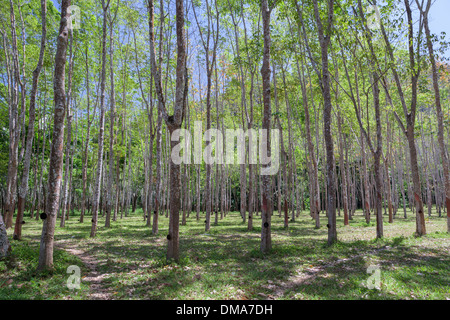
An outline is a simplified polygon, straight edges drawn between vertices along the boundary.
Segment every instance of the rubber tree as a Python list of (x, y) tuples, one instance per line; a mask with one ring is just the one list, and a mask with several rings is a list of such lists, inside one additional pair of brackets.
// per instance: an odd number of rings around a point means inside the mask
[(67, 8), (71, 5), (71, 0), (62, 0), (61, 7), (61, 16), (60, 25), (57, 38), (57, 47), (55, 55), (55, 63), (53, 87), (54, 87), (54, 110), (53, 133), (48, 180), (47, 198), (45, 210), (40, 216), (44, 220), (43, 225), (40, 243), (39, 260), (37, 270), (42, 271), (49, 269), (53, 269), (53, 253), (55, 225), (59, 206), (63, 161), (64, 127), (64, 120), (66, 111), (65, 78), (65, 71), (68, 41), (69, 35), (68, 22), (70, 15)]
[[(179, 133), (184, 117), (187, 88), (186, 49), (184, 6), (182, 0), (176, 0), (176, 27), (177, 49), (176, 78), (175, 103), (173, 109), (173, 114), (169, 116), (166, 106), (166, 102), (162, 91), (161, 74), (161, 70), (157, 70), (156, 60), (154, 28), (154, 5), (153, 0), (148, 0), (150, 46), (150, 53), (151, 67), (156, 91), (158, 99), (158, 106), (171, 137), (170, 142), (171, 149), (178, 145), (178, 141), (173, 139), (174, 134)], [(167, 236), (168, 244), (166, 259), (179, 261), (179, 213), (181, 205), (180, 178), (180, 164), (175, 163), (171, 157), (169, 164), (170, 201), (169, 206), (169, 233)]]

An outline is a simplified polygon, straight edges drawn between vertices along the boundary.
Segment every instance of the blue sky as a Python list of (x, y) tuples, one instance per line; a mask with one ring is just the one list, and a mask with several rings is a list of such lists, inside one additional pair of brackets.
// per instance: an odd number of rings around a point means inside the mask
[[(447, 33), (446, 39), (449, 40), (450, 38), (450, 0), (436, 0), (432, 6), (430, 10), (430, 18), (429, 16), (430, 29), (432, 33), (439, 34), (443, 31)], [(445, 56), (450, 57), (450, 48)]]
[[(432, 33), (440, 35), (441, 32), (443, 31), (447, 33), (446, 39), (450, 41), (450, 0), (435, 0), (430, 10), (429, 18), (430, 22), (430, 29)], [(58, 3), (58, 0), (51, 0), (58, 9), (61, 7)], [(450, 47), (447, 53), (447, 57), (450, 58)], [(76, 1), (72, 1), (73, 4), (75, 4), (79, 1), (74, 0)], [(415, 6), (415, 4), (412, 5)]]

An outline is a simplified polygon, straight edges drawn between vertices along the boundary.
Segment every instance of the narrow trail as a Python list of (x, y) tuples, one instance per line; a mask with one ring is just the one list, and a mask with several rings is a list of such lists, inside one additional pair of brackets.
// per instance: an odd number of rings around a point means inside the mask
[(339, 259), (333, 262), (319, 266), (315, 266), (309, 269), (304, 272), (301, 272), (289, 278), (288, 282), (283, 283), (274, 290), (274, 294), (268, 298), (273, 299), (279, 298), (285, 295), (286, 291), (291, 290), (303, 284), (307, 284), (314, 280), (320, 272), (325, 271), (325, 269), (359, 258), (363, 256), (376, 254), (381, 251), (392, 249), (390, 246), (383, 246), (383, 247), (356, 255), (350, 258)]
[(80, 258), (85, 266), (89, 269), (88, 275), (82, 276), (81, 281), (89, 283), (90, 288), (90, 292), (88, 295), (88, 300), (113, 300), (113, 296), (110, 289), (105, 286), (102, 281), (106, 275), (99, 273), (97, 269), (99, 262), (96, 258), (81, 250), (76, 248), (74, 244), (66, 243), (60, 243), (55, 243), (55, 246), (67, 252)]

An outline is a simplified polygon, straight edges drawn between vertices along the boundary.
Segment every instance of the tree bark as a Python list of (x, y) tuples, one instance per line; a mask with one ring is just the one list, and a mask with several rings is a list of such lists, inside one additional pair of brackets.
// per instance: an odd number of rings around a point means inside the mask
[[(266, 137), (262, 137), (263, 140), (262, 145), (263, 150), (267, 150), (267, 157), (271, 156), (270, 134), (271, 126), (271, 98), (270, 79), (271, 75), (270, 64), (270, 50), (271, 46), (270, 21), (272, 8), (269, 8), (268, 0), (262, 0), (261, 5), (263, 28), (264, 45), (263, 54), (263, 60), (261, 72), (263, 87), (263, 113), (262, 128), (266, 133)], [(272, 201), (272, 176), (268, 175), (262, 175), (260, 186), (262, 189), (261, 228), (261, 242), (260, 249), (262, 253), (266, 253), (270, 252), (272, 248), (271, 225), (271, 221), (273, 208)], [(271, 165), (269, 164), (263, 164), (263, 169)]]
[(41, 41), (39, 57), (37, 65), (33, 72), (32, 81), (32, 88), (30, 94), (30, 101), (28, 117), (28, 130), (26, 140), (25, 152), (23, 170), (21, 184), (19, 188), (19, 195), (17, 215), (13, 239), (20, 240), (21, 238), (23, 214), (24, 214), (24, 206), (26, 197), (28, 190), (28, 184), (30, 167), (31, 161), (32, 149), (34, 138), (34, 132), (36, 113), (36, 97), (37, 93), (39, 76), (43, 66), (44, 57), (46, 42), (46, 35), (47, 31), (46, 26), (46, 17), (47, 7), (46, 0), (41, 0)]
[(97, 170), (94, 185), (93, 205), (92, 212), (92, 221), (90, 237), (95, 238), (96, 234), (98, 222), (98, 213), (103, 173), (104, 135), (105, 111), (105, 97), (106, 75), (106, 43), (107, 21), (107, 13), (110, 2), (109, 0), (105, 4), (105, 0), (102, 0), (103, 17), (102, 38), (102, 69), (101, 73), (100, 96), (100, 113), (99, 126), (98, 143), (97, 166)]
[(113, 25), (116, 18), (118, 7), (118, 5), (113, 18), (110, 15), (110, 83), (111, 88), (110, 97), (110, 121), (109, 144), (109, 156), (108, 154), (109, 164), (108, 177), (106, 193), (106, 210), (105, 227), (110, 228), (111, 214), (114, 199), (113, 198), (114, 190), (113, 192), (114, 174), (114, 150), (113, 146), (114, 142), (114, 129), (116, 109), (115, 108), (115, 92), (114, 79), (113, 56), (114, 49), (113, 38)]
[[(9, 155), (7, 177), (6, 181), (5, 212), (4, 220), (6, 229), (12, 227), (17, 195), (17, 175), (19, 160), (19, 144), (21, 128), (19, 116), (19, 85), (23, 86), (20, 77), (19, 55), (17, 47), (16, 25), (13, 1), (10, 0), (10, 12), (11, 34), (12, 60), (12, 66), (10, 66), (11, 63), (7, 54), (6, 60), (8, 77), (8, 90), (9, 134)], [(6, 42), (3, 48), (7, 48)]]
[(71, 101), (73, 66), (73, 57), (72, 53), (73, 43), (73, 37), (72, 30), (69, 30), (69, 39), (70, 43), (69, 48), (69, 70), (68, 89), (66, 101), (66, 105), (67, 131), (66, 147), (65, 158), (66, 156), (64, 182), (62, 192), (63, 192), (60, 227), (64, 227), (65, 225), (67, 205), (68, 203), (68, 190), (70, 167), (70, 157), (72, 146), (72, 120), (71, 105)]
[(340, 111), (338, 111), (338, 119), (339, 145), (339, 156), (340, 170), (342, 179), (341, 180), (342, 184), (341, 186), (341, 190), (343, 202), (344, 218), (344, 226), (349, 225), (348, 204), (347, 185), (347, 181), (346, 170), (344, 162), (344, 152), (343, 137), (341, 125), (341, 120)]
[(83, 155), (82, 166), (82, 193), (80, 215), (80, 223), (83, 223), (86, 207), (86, 203), (88, 199), (87, 192), (87, 176), (88, 154), (88, 149), (90, 137), (90, 129), (92, 122), (90, 119), (90, 96), (89, 71), (88, 52), (88, 48), (86, 45), (85, 52), (86, 79), (86, 91), (87, 105), (86, 109), (87, 115), (87, 124), (85, 142)]
[(426, 6), (425, 10), (420, 6), (418, 1), (416, 0), (416, 2), (420, 9), (422, 15), (426, 38), (426, 42), (429, 54), (431, 64), (433, 84), (433, 88), (435, 96), (435, 102), (437, 118), (438, 128), (437, 134), (444, 176), (445, 202), (447, 213), (447, 232), (450, 233), (450, 176), (449, 167), (450, 165), (448, 156), (446, 150), (444, 135), (443, 113), (442, 110), (439, 86), (439, 77), (435, 59), (433, 45), (431, 39), (431, 34), (428, 21), (428, 13), (431, 6), (431, 0), (428, 0)]
[[(393, 112), (403, 132), (406, 136), (408, 142), (410, 161), (410, 165), (413, 184), (413, 194), (414, 204), (416, 211), (416, 234), (419, 236), (425, 235), (426, 231), (421, 192), (421, 188), (414, 131), (415, 127), (416, 112), (417, 106), (418, 82), (421, 69), (420, 64), (417, 64), (415, 60), (416, 53), (414, 51), (414, 36), (412, 10), (411, 11), (409, 0), (404, 0), (405, 7), (407, 15), (408, 27), (408, 42), (409, 64), (409, 70), (411, 74), (411, 95), (410, 110), (408, 111), (400, 78), (397, 72), (395, 65), (391, 67), (406, 121), (406, 127), (395, 112)], [(386, 44), (389, 57), (392, 63), (395, 61), (391, 44), (387, 36), (383, 23), (379, 24)], [(422, 32), (423, 24), (419, 24), (419, 36)], [(421, 50), (419, 45), (417, 50)]]
[(41, 215), (44, 220), (40, 245), (39, 260), (37, 270), (42, 271), (48, 269), (53, 269), (53, 256), (54, 234), (57, 213), (60, 195), (61, 178), (63, 154), (62, 154), (64, 138), (64, 119), (66, 110), (65, 91), (65, 69), (67, 48), (69, 32), (67, 24), (70, 14), (67, 10), (71, 3), (71, 0), (62, 0), (61, 7), (61, 18), (57, 42), (57, 48), (55, 56), (54, 87), (54, 103), (55, 103), (53, 136), (48, 182), (48, 193), (46, 205), (46, 212)]
[(0, 260), (10, 254), (11, 248), (7, 234), (7, 233), (3, 219), (2, 215), (0, 215)]
[[(171, 136), (175, 130), (181, 129), (185, 110), (185, 102), (187, 90), (186, 47), (184, 23), (185, 25), (183, 0), (176, 0), (176, 23), (177, 45), (176, 87), (174, 111), (173, 115), (169, 116), (166, 109), (165, 102), (162, 92), (161, 77), (156, 67), (156, 63), (154, 43), (154, 8), (153, 1), (149, 0), (148, 4), (149, 18), (150, 48), (151, 63), (155, 86), (158, 98), (162, 102), (159, 105), (162, 116), (169, 130)], [(179, 214), (181, 201), (180, 186), (180, 165), (169, 159), (170, 177), (170, 204), (169, 233), (167, 237), (168, 242), (167, 255), (167, 260), (172, 260), (179, 261)], [(177, 145), (177, 141), (170, 141), (171, 149)]]
[(319, 42), (321, 50), (322, 72), (320, 82), (324, 103), (323, 115), (324, 127), (324, 134), (326, 157), (326, 164), (327, 208), (326, 208), (328, 219), (328, 244), (330, 245), (337, 241), (336, 220), (336, 207), (335, 198), (334, 175), (334, 146), (331, 128), (331, 112), (332, 106), (331, 101), (329, 65), (328, 56), (328, 52), (331, 36), (331, 31), (333, 26), (334, 6), (334, 0), (328, 0), (327, 3), (328, 7), (327, 24), (327, 33), (325, 34), (320, 16), (317, 0), (314, 0), (314, 15), (318, 30)]

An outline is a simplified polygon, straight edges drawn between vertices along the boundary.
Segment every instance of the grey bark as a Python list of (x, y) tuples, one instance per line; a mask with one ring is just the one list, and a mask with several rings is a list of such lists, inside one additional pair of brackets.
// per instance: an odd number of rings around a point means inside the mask
[(54, 100), (55, 104), (54, 119), (54, 125), (48, 182), (48, 192), (46, 206), (46, 217), (44, 220), (40, 244), (39, 260), (37, 270), (40, 271), (53, 268), (53, 257), (54, 233), (60, 193), (62, 166), (63, 155), (62, 154), (64, 138), (64, 119), (66, 110), (65, 91), (65, 72), (66, 56), (69, 32), (68, 31), (67, 22), (70, 15), (67, 10), (71, 3), (71, 0), (62, 0), (61, 9), (61, 18), (57, 41), (57, 50), (55, 56), (54, 87)]
[(435, 98), (435, 102), (438, 126), (438, 140), (442, 164), (444, 179), (445, 199), (445, 203), (447, 211), (447, 232), (450, 232), (450, 175), (449, 168), (450, 164), (448, 155), (446, 149), (444, 135), (443, 113), (442, 110), (439, 86), (439, 76), (435, 59), (433, 45), (431, 39), (431, 32), (429, 28), (428, 15), (431, 5), (431, 0), (427, 0), (425, 10), (423, 7), (423, 0), (421, 6), (417, 0), (415, 0), (423, 17), (423, 21), (425, 32), (428, 51), (431, 64), (432, 72), (433, 86)]
[(13, 238), (19, 240), (21, 239), (22, 223), (25, 202), (28, 189), (29, 174), (31, 161), (32, 149), (34, 138), (34, 132), (36, 113), (36, 99), (38, 86), (39, 76), (42, 69), (46, 43), (46, 35), (47, 31), (46, 26), (46, 17), (47, 7), (46, 0), (41, 0), (41, 40), (40, 51), (37, 65), (32, 76), (32, 88), (30, 94), (30, 101), (28, 117), (28, 130), (26, 140), (24, 160), (21, 184), (19, 188), (19, 195), (17, 216)]
[(105, 0), (102, 0), (103, 17), (102, 38), (102, 68), (101, 72), (100, 95), (100, 114), (99, 125), (98, 144), (97, 165), (96, 178), (95, 176), (92, 215), (92, 221), (90, 237), (92, 238), (96, 236), (98, 221), (98, 214), (103, 173), (104, 135), (105, 113), (105, 97), (106, 75), (106, 43), (107, 21), (107, 13), (110, 2), (109, 0), (105, 3)]
[[(266, 129), (267, 137), (263, 141), (262, 145), (263, 149), (267, 150), (267, 156), (271, 156), (270, 134), (271, 124), (271, 98), (270, 79), (271, 75), (270, 64), (270, 49), (271, 45), (270, 24), (271, 12), (273, 8), (269, 8), (268, 0), (262, 0), (261, 5), (263, 28), (264, 45), (263, 54), (263, 60), (261, 72), (263, 87), (263, 112), (262, 129)], [(273, 208), (272, 201), (272, 176), (265, 175), (262, 176), (260, 185), (262, 189), (261, 195), (262, 197), (261, 218), (261, 240), (260, 249), (262, 253), (266, 253), (270, 252), (272, 248), (271, 225), (271, 221)], [(264, 164), (264, 168), (269, 165)]]

